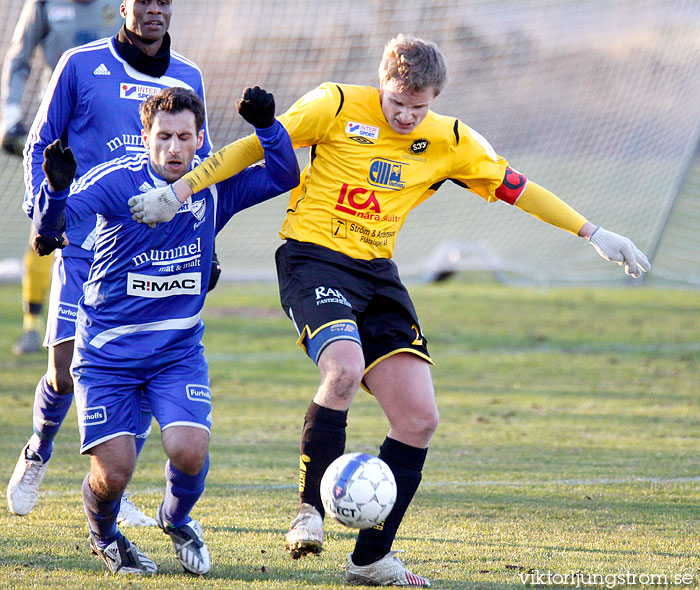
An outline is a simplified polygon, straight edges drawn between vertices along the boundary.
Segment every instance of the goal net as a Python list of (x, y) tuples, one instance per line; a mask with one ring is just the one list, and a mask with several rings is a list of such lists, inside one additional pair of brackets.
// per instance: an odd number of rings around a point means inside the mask
[[(280, 113), (306, 91), (325, 81), (377, 85), (377, 67), (385, 42), (401, 31), (437, 42), (446, 56), (450, 81), (433, 106), (435, 111), (457, 117), (489, 139), (495, 150), (531, 179), (556, 193), (595, 223), (632, 238), (641, 249), (654, 254), (652, 281), (700, 286), (700, 174), (696, 156), (700, 132), (700, 5), (696, 0), (619, 0), (615, 2), (567, 0), (405, 0), (401, 2), (374, 0), (176, 0), (170, 29), (174, 48), (201, 65), (206, 85), (210, 132), (216, 149), (250, 132), (236, 112), (235, 103), (244, 87), (257, 84), (273, 92)], [(447, 271), (489, 270), (508, 281), (540, 284), (625, 282), (619, 267), (603, 262), (588, 244), (500, 202), (491, 204), (447, 182), (436, 194), (411, 213), (397, 241), (395, 258), (405, 279), (434, 278)], [(226, 280), (274, 279), (273, 251), (281, 243), (278, 235), (288, 198), (284, 195), (237, 215), (216, 240)], [(20, 161), (2, 154), (0, 158), (0, 273), (12, 274), (25, 247), (28, 224), (19, 207), (23, 190)], [(4, 20), (0, 27), (0, 51), (6, 51), (23, 1), (0, 0)], [(24, 102), (29, 124), (38, 103), (41, 85), (34, 73)], [(301, 164), (308, 155), (299, 152)]]

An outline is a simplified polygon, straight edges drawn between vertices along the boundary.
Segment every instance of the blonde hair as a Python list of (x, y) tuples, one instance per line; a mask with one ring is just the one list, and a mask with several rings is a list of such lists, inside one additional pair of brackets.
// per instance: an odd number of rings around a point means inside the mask
[(443, 56), (436, 44), (414, 37), (400, 34), (386, 44), (381, 62), (378, 71), (381, 84), (391, 81), (397, 83), (398, 91), (424, 91), (430, 87), (434, 88), (436, 95), (440, 93), (447, 80), (447, 70)]

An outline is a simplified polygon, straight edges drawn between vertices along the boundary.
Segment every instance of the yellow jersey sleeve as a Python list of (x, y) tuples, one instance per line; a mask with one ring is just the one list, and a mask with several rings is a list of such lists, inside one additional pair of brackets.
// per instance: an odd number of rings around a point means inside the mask
[(515, 203), (516, 207), (543, 221), (577, 235), (582, 226), (588, 221), (570, 206), (548, 190), (529, 180), (524, 190)]
[[(322, 141), (330, 122), (342, 103), (342, 95), (338, 86), (332, 83), (325, 83), (303, 96), (284, 114), (278, 118), (291, 136), (294, 148), (312, 145)], [(213, 184), (231, 177), (264, 157), (264, 152), (256, 135), (252, 134), (227, 145), (184, 176), (183, 179), (193, 191), (197, 192)]]
[(280, 116), (279, 120), (290, 135), (294, 148), (311, 146), (322, 142), (329, 132), (332, 123), (335, 118), (342, 108), (344, 101), (344, 96), (339, 86), (331, 82), (326, 82), (308, 93), (295, 102), (290, 109)]
[(211, 185), (222, 181), (236, 174), (264, 157), (264, 151), (256, 135), (252, 134), (227, 145), (205, 160), (185, 175), (183, 179), (191, 189), (195, 193)]
[(450, 179), (462, 185), (467, 189), (490, 202), (497, 201), (496, 191), (502, 183), (508, 163), (505, 159), (498, 155), (490, 144), (483, 136), (460, 121), (456, 120), (454, 131), (458, 142), (454, 162), (454, 167), (450, 175)]

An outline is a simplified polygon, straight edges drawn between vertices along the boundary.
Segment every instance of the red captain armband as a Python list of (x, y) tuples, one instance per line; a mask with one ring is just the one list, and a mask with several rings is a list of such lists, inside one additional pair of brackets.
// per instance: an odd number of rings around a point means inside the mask
[(509, 167), (507, 167), (505, 173), (504, 178), (502, 183), (495, 192), (495, 196), (499, 199), (512, 205), (514, 205), (525, 189), (528, 181), (525, 176)]

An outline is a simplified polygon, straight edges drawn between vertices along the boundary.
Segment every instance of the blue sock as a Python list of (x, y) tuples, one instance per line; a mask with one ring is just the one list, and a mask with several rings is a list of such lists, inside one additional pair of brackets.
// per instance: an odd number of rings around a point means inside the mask
[(165, 497), (162, 506), (161, 513), (164, 523), (177, 528), (187, 523), (191, 520), (189, 513), (203, 493), (205, 488), (205, 480), (209, 466), (209, 457), (208, 454), (205, 464), (197, 475), (188, 475), (180, 471), (168, 461), (165, 467), (165, 476), (167, 481)]
[(89, 527), (91, 533), (95, 538), (99, 547), (104, 548), (121, 536), (116, 523), (120, 505), (121, 497), (113, 501), (104, 501), (97, 498), (89, 485), (89, 474), (83, 479), (82, 489), (83, 507), (88, 519)]
[(57, 394), (48, 383), (45, 374), (36, 387), (33, 414), (33, 421), (34, 433), (29, 442), (29, 449), (41, 456), (44, 462), (50, 459), (53, 448), (53, 440), (60, 428), (69, 410), (73, 400), (73, 393), (62, 395)]

